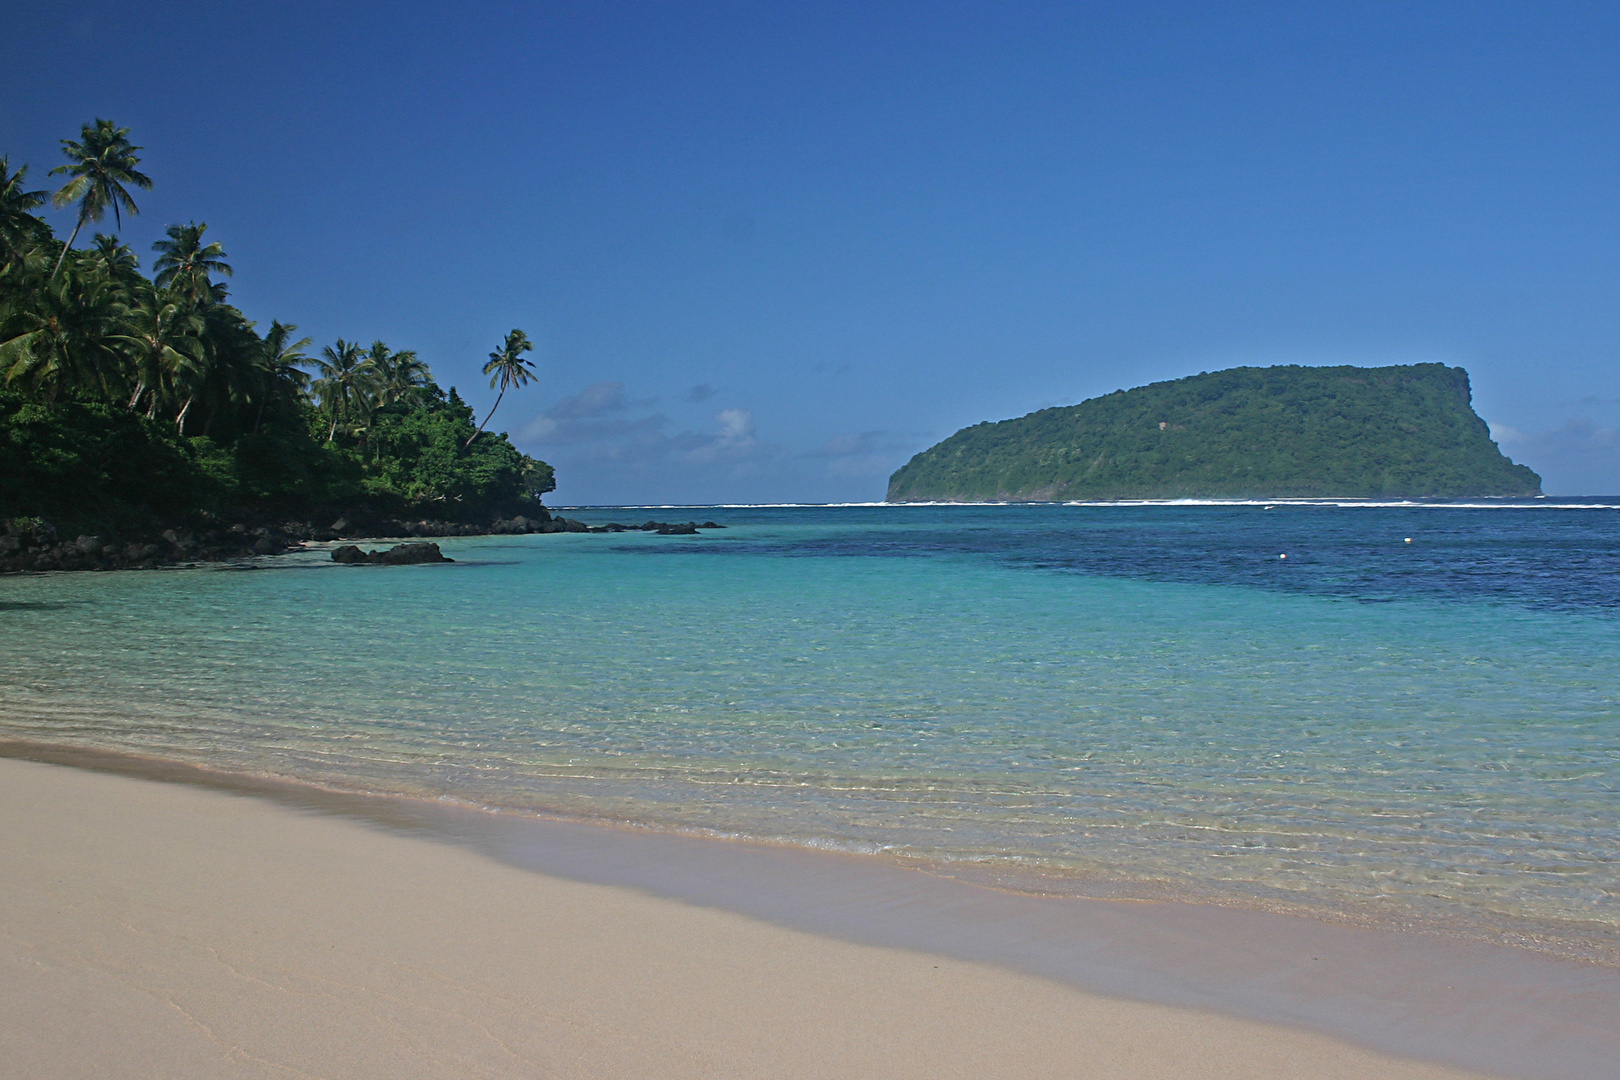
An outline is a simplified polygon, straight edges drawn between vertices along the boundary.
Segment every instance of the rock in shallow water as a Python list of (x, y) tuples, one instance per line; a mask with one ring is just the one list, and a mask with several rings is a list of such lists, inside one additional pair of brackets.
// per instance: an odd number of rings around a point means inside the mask
[(455, 561), (442, 554), (438, 544), (427, 542), (401, 544), (385, 551), (377, 550), (367, 552), (355, 545), (343, 545), (333, 550), (332, 558), (335, 562), (354, 565), (363, 564), (398, 565), (422, 563), (446, 563)]

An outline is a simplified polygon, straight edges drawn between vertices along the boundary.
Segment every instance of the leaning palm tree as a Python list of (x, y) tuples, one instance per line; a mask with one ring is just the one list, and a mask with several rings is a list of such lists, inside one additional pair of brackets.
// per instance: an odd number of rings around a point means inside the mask
[(138, 214), (138, 208), (128, 191), (126, 184), (150, 190), (153, 181), (135, 168), (140, 162), (135, 152), (143, 148), (131, 144), (127, 137), (130, 129), (117, 127), (112, 121), (99, 119), (82, 127), (81, 142), (63, 139), (64, 151), (71, 164), (57, 167), (50, 174), (67, 173), (73, 177), (53, 197), (52, 204), (60, 208), (77, 201), (79, 205), (78, 220), (51, 274), (54, 279), (80, 230), (87, 223), (101, 220), (108, 208), (112, 209), (121, 229), (121, 207)]
[(156, 285), (161, 289), (177, 289), (194, 303), (207, 303), (220, 298), (211, 276), (215, 274), (233, 275), (233, 268), (225, 261), (226, 253), (219, 242), (201, 242), (208, 225), (193, 222), (186, 225), (172, 225), (166, 231), (168, 239), (155, 242), (152, 248), (160, 254), (154, 265)]
[(32, 211), (45, 203), (47, 197), (45, 191), (29, 191), (25, 189), (25, 180), (28, 168), (25, 164), (12, 173), (7, 156), (0, 156), (0, 262), (8, 262), (31, 244), (46, 236), (46, 225)]
[(333, 441), (340, 420), (364, 409), (373, 376), (368, 360), (358, 344), (338, 339), (334, 345), (323, 348), (322, 355), (313, 361), (320, 375), (311, 386), (322, 405), (332, 415), (327, 442)]
[(491, 376), (491, 388), (499, 387), (497, 399), (489, 412), (465, 445), (469, 447), (482, 431), (489, 421), (509, 386), (523, 386), (536, 376), (532, 362), (524, 359), (521, 354), (532, 349), (532, 344), (523, 331), (514, 328), (507, 336), (501, 349), (490, 354), (488, 363), (483, 367), (483, 373)]

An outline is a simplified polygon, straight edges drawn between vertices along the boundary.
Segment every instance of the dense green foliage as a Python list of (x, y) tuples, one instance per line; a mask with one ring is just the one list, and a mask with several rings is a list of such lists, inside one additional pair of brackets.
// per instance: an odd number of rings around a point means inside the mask
[(481, 507), (507, 499), (522, 491), (537, 495), (554, 487), (550, 466), (519, 454), (505, 438), (474, 438), (473, 412), (452, 389), (447, 399), (435, 397), (427, 405), (394, 403), (373, 412), (361, 456), (366, 471), (365, 483), (372, 494), (418, 506), (437, 503)]
[(194, 448), (168, 425), (106, 403), (69, 401), (46, 405), (9, 392), (0, 394), (0, 504), (13, 516), (74, 517), (93, 505), (112, 520), (128, 519), (143, 508), (164, 516), (180, 513), (220, 492), (200, 465)]
[(1467, 372), (1436, 363), (1375, 368), (1287, 366), (1231, 369), (1140, 387), (1006, 421), (970, 426), (915, 457), (890, 478), (889, 501), (1033, 501), (1065, 499), (1514, 496), (1539, 494), (1540, 477), (1507, 459), (1490, 439), (1487, 425), (1473, 412)]
[[(200, 222), (169, 227), (147, 278), (135, 253), (112, 236), (98, 234), (87, 249), (71, 246), (84, 225), (138, 210), (127, 188), (150, 187), (125, 129), (101, 119), (85, 127), (80, 141), (63, 140), (69, 179), (51, 201), (78, 209), (74, 232), (64, 244), (34, 211), (46, 203), (46, 192), (28, 190), (26, 165), (15, 170), (0, 156), (0, 518), (42, 515), (77, 522), (131, 523), (200, 511), (296, 514), (335, 504), (464, 521), (529, 502), (554, 487), (550, 466), (519, 453), (503, 435), (484, 433), (455, 391), (443, 393), (415, 352), (340, 340), (311, 357), (292, 325), (275, 322), (263, 333), (229, 302), (227, 253)], [(517, 354), (530, 346), (519, 330), (490, 359), (506, 358), (502, 390), (529, 371)]]

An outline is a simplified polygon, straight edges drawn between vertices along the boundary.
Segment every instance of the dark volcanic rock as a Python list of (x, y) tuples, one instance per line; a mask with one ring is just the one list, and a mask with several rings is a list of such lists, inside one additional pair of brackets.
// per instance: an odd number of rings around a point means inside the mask
[[(719, 529), (725, 527), (712, 521), (699, 524), (695, 522), (679, 523), (658, 522), (650, 520), (640, 525), (626, 525), (614, 522), (599, 526), (584, 528), (580, 530), (596, 533), (617, 533), (629, 531), (640, 531), (651, 532), (661, 535), (694, 535), (701, 529)], [(570, 526), (580, 523), (570, 522)]]
[(332, 560), (338, 563), (356, 565), (360, 564), (397, 565), (424, 563), (447, 563), (455, 561), (443, 555), (437, 543), (416, 542), (397, 545), (391, 549), (366, 552), (354, 545), (345, 545), (332, 550)]
[(382, 563), (392, 565), (423, 563), (441, 563), (454, 561), (442, 554), (438, 544), (429, 542), (417, 542), (398, 545), (382, 553), (372, 552), (373, 558)]

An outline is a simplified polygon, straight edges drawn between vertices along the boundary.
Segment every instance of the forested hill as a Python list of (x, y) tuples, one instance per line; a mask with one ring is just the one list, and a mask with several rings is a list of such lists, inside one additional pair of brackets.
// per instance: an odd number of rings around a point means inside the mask
[(1473, 408), (1467, 371), (1436, 363), (1381, 368), (1288, 366), (1235, 368), (1140, 387), (1013, 419), (970, 426), (915, 457), (890, 478), (888, 501), (1031, 501), (1085, 499), (1528, 496), (1539, 494), (1540, 476), (1502, 455)]

